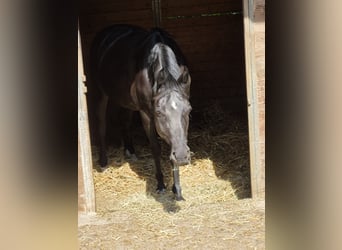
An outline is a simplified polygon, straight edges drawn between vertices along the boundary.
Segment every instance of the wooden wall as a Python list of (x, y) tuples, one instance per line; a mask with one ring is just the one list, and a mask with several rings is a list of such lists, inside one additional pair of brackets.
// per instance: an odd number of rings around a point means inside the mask
[(218, 101), (228, 110), (237, 111), (244, 111), (246, 107), (244, 52), (243, 23), (242, 14), (242, 2), (238, 0), (192, 0), (180, 1), (164, 0), (162, 3), (162, 26), (175, 36), (188, 59), (192, 80), (192, 87), (191, 91), (192, 101), (192, 105), (196, 108), (201, 108), (207, 104), (207, 101), (213, 100)]
[[(242, 7), (242, 0), (159, 0), (161, 8), (160, 17), (160, 25), (172, 34), (180, 45), (189, 62), (189, 66), (192, 78), (191, 102), (195, 109), (203, 107), (212, 100), (218, 101), (229, 111), (246, 112), (246, 99), (243, 26)], [(87, 73), (88, 55), (90, 44), (96, 32), (109, 25), (117, 23), (128, 23), (150, 28), (155, 25), (155, 21), (153, 8), (157, 0), (85, 0), (81, 2), (80, 26), (86, 74)]]
[(85, 69), (85, 73), (87, 76), (88, 66), (88, 61), (90, 45), (96, 34), (98, 32), (109, 25), (121, 23), (125, 23), (137, 25), (147, 28), (153, 27), (152, 8), (152, 0), (84, 0), (80, 2), (80, 13), (79, 20), (82, 43)]

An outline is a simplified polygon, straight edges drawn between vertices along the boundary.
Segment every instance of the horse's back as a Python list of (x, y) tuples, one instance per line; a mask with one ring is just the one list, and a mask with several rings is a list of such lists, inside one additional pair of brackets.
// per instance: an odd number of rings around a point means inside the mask
[[(103, 30), (97, 34), (92, 44), (90, 56), (91, 64), (90, 63), (91, 80), (106, 94), (112, 99), (116, 100), (121, 104), (126, 101), (131, 102), (130, 89), (135, 78), (140, 71), (148, 67), (148, 58), (152, 49), (156, 44), (161, 43), (169, 46), (175, 55), (179, 65), (186, 65), (184, 56), (174, 39), (165, 31), (158, 28), (154, 28), (149, 31), (137, 26), (121, 24), (111, 26)], [(146, 83), (150, 80), (146, 78)]]
[(113, 25), (100, 32), (95, 38), (91, 48), (90, 58), (91, 62), (90, 66), (91, 78), (92, 81), (109, 96), (113, 99), (130, 99), (129, 92), (130, 86), (132, 83), (137, 72), (137, 55), (141, 41), (145, 38), (148, 32), (139, 27), (130, 25)]
[(130, 25), (125, 25), (114, 25), (106, 28), (97, 34), (92, 44), (90, 55), (91, 57), (92, 72), (101, 71), (106, 62), (108, 65), (109, 60), (118, 62), (121, 61), (124, 63), (127, 59), (129, 55), (138, 45), (140, 41), (147, 33), (145, 30), (139, 27)]
[(176, 42), (167, 32), (159, 28), (154, 28), (149, 31), (137, 26), (124, 24), (116, 24), (108, 27), (98, 33), (93, 42), (91, 49), (91, 54), (92, 70), (101, 70), (101, 66), (116, 61), (120, 66), (126, 62), (133, 60), (137, 61), (137, 70), (141, 70), (145, 65), (145, 60), (153, 46), (158, 43), (162, 43), (167, 45), (173, 50), (180, 65), (187, 65), (184, 55)]

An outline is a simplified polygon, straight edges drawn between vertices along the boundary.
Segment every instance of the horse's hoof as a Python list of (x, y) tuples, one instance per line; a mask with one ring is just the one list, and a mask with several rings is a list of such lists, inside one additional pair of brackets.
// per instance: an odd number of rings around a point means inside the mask
[(134, 154), (133, 153), (130, 157), (130, 160), (134, 162), (138, 160), (137, 156)]
[(176, 201), (184, 201), (186, 200), (182, 197), (184, 196), (179, 195), (181, 196), (177, 196), (177, 194), (175, 197)]
[(107, 168), (108, 161), (107, 158), (101, 158), (99, 161), (99, 162), (101, 169), (103, 168)]
[(100, 170), (102, 173), (105, 172), (106, 168), (107, 170), (109, 166), (104, 166), (106, 167), (100, 167)]
[(177, 191), (175, 186), (173, 184), (172, 190), (174, 194), (177, 194)]
[(156, 190), (157, 194), (164, 194), (166, 191), (166, 189), (158, 189)]
[(136, 155), (134, 154), (136, 153), (130, 153), (130, 152), (127, 148), (125, 151), (125, 156), (129, 159), (133, 161), (137, 161), (138, 159)]
[(185, 201), (186, 200), (182, 197), (181, 193), (181, 189), (176, 190), (178, 189), (174, 186), (176, 185), (173, 185), (172, 190), (175, 195), (175, 199), (178, 201), (182, 201), (181, 200)]
[(156, 190), (157, 194), (164, 194), (166, 191), (166, 187), (158, 187)]

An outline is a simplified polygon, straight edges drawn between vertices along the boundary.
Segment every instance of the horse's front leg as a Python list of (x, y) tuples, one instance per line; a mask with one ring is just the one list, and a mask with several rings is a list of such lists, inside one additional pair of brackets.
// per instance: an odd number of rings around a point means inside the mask
[(175, 195), (176, 201), (185, 200), (182, 195), (181, 192), (180, 180), (179, 175), (179, 166), (171, 161), (172, 167), (173, 176), (174, 182), (172, 189), (172, 190)]
[(141, 111), (140, 113), (141, 115), (143, 125), (150, 142), (152, 153), (154, 159), (156, 172), (157, 186), (157, 193), (161, 193), (165, 192), (166, 187), (164, 184), (163, 175), (161, 169), (161, 165), (160, 161), (161, 151), (160, 145), (157, 139), (157, 136), (155, 128), (153, 121), (145, 113)]
[(126, 109), (122, 108), (121, 111), (121, 117), (123, 121), (123, 126), (122, 130), (124, 145), (124, 152), (125, 156), (134, 161), (138, 160), (137, 159), (135, 152), (135, 149), (133, 145), (133, 142), (131, 130), (131, 126), (133, 115), (133, 111)]

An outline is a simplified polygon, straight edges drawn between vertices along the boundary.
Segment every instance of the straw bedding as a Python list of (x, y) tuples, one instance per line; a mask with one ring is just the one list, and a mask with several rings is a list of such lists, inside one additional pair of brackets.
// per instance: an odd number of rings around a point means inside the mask
[(168, 146), (162, 143), (162, 165), (167, 191), (164, 195), (155, 193), (156, 181), (154, 176), (153, 159), (147, 142), (138, 130), (136, 138), (138, 161), (132, 161), (125, 159), (122, 148), (109, 148), (108, 152), (110, 165), (104, 172), (99, 171), (96, 163), (98, 159), (98, 152), (93, 147), (94, 172), (93, 170), (96, 198), (97, 214), (94, 218), (79, 219), (79, 239), (80, 249), (237, 249), (264, 249), (265, 224), (264, 217), (264, 202), (250, 199), (250, 187), (248, 143), (248, 133), (246, 121), (224, 113), (219, 106), (214, 103), (201, 116), (201, 120), (189, 129), (189, 143), (192, 153), (191, 165), (180, 167), (180, 176), (183, 195), (186, 201), (177, 202), (173, 199), (171, 169), (168, 159), (169, 151)]

